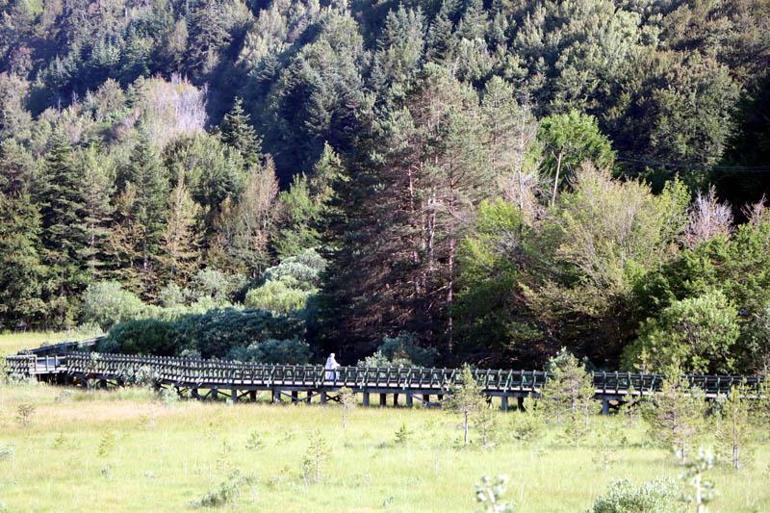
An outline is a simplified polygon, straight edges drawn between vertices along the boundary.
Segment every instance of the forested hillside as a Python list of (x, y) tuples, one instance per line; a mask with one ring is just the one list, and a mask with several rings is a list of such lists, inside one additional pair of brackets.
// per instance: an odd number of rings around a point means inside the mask
[(696, 372), (757, 372), (770, 367), (770, 216), (763, 196), (770, 188), (770, 2), (763, 0), (440, 0), (325, 2), (314, 0), (2, 0), (0, 59), (0, 321), (6, 330), (94, 325), (109, 331), (112, 349), (174, 354), (186, 352), (260, 360), (301, 361), (334, 349), (345, 363), (370, 358), (513, 367), (538, 366), (564, 346), (599, 367), (659, 370), (673, 364)]

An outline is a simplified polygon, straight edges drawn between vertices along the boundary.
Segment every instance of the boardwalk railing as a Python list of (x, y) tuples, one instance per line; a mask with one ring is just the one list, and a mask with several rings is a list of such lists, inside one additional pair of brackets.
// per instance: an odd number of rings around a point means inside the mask
[[(324, 393), (346, 387), (363, 394), (366, 403), (370, 393), (380, 394), (380, 403), (384, 401), (384, 394), (394, 394), (394, 401), (398, 402), (398, 394), (405, 394), (410, 405), (414, 396), (422, 396), (422, 400), (429, 402), (431, 393), (440, 396), (455, 384), (461, 384), (461, 372), (457, 369), (410, 367), (381, 367), (377, 368), (342, 367), (330, 372), (318, 365), (274, 365), (221, 360), (73, 352), (57, 355), (37, 356), (33, 353), (6, 357), (7, 369), (11, 375), (44, 379), (55, 377), (118, 383), (150, 382), (158, 386), (168, 386), (191, 391), (196, 397), (199, 389), (209, 390), (216, 397), (220, 390), (229, 390), (234, 398), (245, 392), (272, 390), (279, 397), (289, 391), (296, 400), (299, 390), (307, 394)], [(474, 369), (474, 378), (487, 396), (503, 398), (506, 407), (508, 397), (521, 398), (538, 394), (550, 376), (541, 371)], [(596, 397), (605, 400), (618, 400), (630, 394), (639, 395), (654, 393), (660, 389), (664, 378), (660, 375), (616, 372), (597, 372), (592, 374)], [(688, 386), (702, 389), (708, 398), (729, 393), (732, 387), (740, 384), (756, 388), (762, 383), (762, 378), (725, 375), (686, 375)]]

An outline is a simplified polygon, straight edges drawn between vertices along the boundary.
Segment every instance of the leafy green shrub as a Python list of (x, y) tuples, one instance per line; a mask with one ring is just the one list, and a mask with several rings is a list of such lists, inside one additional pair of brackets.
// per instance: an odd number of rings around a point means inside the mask
[(250, 476), (244, 475), (239, 471), (235, 469), (227, 478), (215, 488), (209, 491), (199, 499), (192, 503), (193, 507), (206, 508), (217, 507), (232, 503), (239, 497), (243, 487), (250, 485), (254, 482), (254, 478)]
[(565, 349), (562, 349), (548, 364), (549, 379), (542, 389), (540, 402), (544, 412), (557, 422), (565, 424), (568, 436), (574, 441), (585, 436), (588, 432), (591, 414), (596, 410), (596, 404), (594, 398), (595, 391), (591, 375), (587, 372), (583, 363)]
[(215, 304), (222, 306), (227, 304), (234, 299), (236, 294), (246, 286), (246, 277), (239, 275), (227, 274), (215, 269), (203, 269), (198, 272), (191, 282), (187, 290), (185, 291), (189, 302), (193, 303), (203, 298), (211, 298)]
[(124, 322), (117, 325), (112, 328), (105, 339), (97, 347), (97, 351), (108, 352), (117, 352), (131, 354), (143, 354), (163, 356), (172, 356), (179, 352), (176, 326), (171, 322), (154, 319), (144, 319)]
[(359, 367), (401, 367), (416, 366), (433, 367), (438, 359), (438, 351), (434, 348), (427, 348), (416, 345), (414, 333), (403, 332), (395, 337), (384, 337), (382, 343), (374, 354), (357, 363)]
[(303, 252), (299, 255), (283, 259), (279, 265), (269, 268), (265, 273), (265, 282), (260, 286), (251, 290), (246, 294), (245, 305), (250, 308), (258, 308), (268, 310), (272, 312), (284, 314), (306, 310), (309, 301), (317, 292), (320, 285), (320, 275), (326, 264), (324, 259), (314, 250), (310, 249)]
[(148, 315), (153, 308), (145, 305), (139, 297), (133, 293), (124, 289), (120, 283), (112, 281), (99, 282), (89, 285), (83, 295), (82, 312), (82, 320), (86, 323), (96, 323), (102, 330), (108, 330), (114, 325), (123, 321), (138, 319)]
[(229, 308), (211, 310), (203, 314), (187, 315), (175, 320), (148, 319), (121, 323), (114, 327), (96, 349), (103, 352), (120, 352), (132, 354), (148, 354), (166, 356), (188, 354), (192, 351), (204, 358), (224, 357), (236, 348), (248, 348), (253, 345), (252, 360), (274, 363), (285, 362), (301, 363), (309, 360), (309, 349), (305, 343), (300, 341), (304, 335), (304, 322), (294, 317), (278, 316), (262, 310), (240, 310)]
[(304, 479), (307, 484), (319, 483), (324, 478), (324, 471), (331, 454), (327, 441), (320, 432), (317, 430), (310, 435), (310, 443), (303, 458), (302, 471)]
[(284, 276), (279, 279), (269, 280), (259, 287), (248, 291), (244, 303), (247, 307), (262, 309), (281, 314), (285, 314), (300, 311), (304, 309), (310, 297), (315, 293), (316, 289), (307, 290), (302, 288), (297, 280), (290, 276)]
[(204, 314), (184, 317), (176, 323), (177, 345), (179, 349), (196, 348), (203, 358), (216, 357), (224, 357), (234, 347), (247, 347), (253, 343), (272, 339), (279, 340), (304, 339), (304, 324), (300, 319), (289, 316), (278, 316), (262, 310), (238, 310), (230, 308), (219, 310), (212, 310)]
[(674, 485), (668, 481), (650, 481), (637, 486), (626, 480), (620, 480), (611, 484), (608, 493), (598, 498), (588, 513), (675, 513), (681, 511), (681, 507), (677, 503), (678, 494)]
[(269, 339), (262, 342), (258, 342), (251, 344), (247, 347), (237, 347), (232, 349), (228, 354), (228, 358), (246, 362), (253, 362), (283, 364), (304, 364), (309, 362), (311, 354), (310, 347), (306, 342), (294, 339), (284, 340)]
[(481, 483), (476, 486), (476, 502), (480, 504), (482, 508), (479, 513), (514, 513), (515, 510), (512, 504), (503, 502), (503, 496), (505, 495), (508, 481), (507, 476), (502, 475), (493, 480), (486, 476), (482, 477)]
[(312, 288), (320, 285), (320, 276), (326, 267), (326, 261), (318, 252), (313, 249), (308, 249), (297, 255), (283, 259), (279, 265), (267, 269), (265, 273), (266, 280), (275, 280), (280, 279), (285, 276), (290, 276), (295, 279), (301, 284), (303, 288)]
[(639, 340), (627, 348), (624, 357), (626, 367), (642, 367), (648, 371), (656, 371), (674, 365), (688, 372), (699, 373), (731, 373), (734, 369), (734, 347), (740, 335), (740, 328), (738, 320), (738, 310), (720, 290), (712, 290), (701, 295), (674, 302), (662, 311), (658, 318), (650, 319), (641, 325)]
[(396, 431), (394, 441), (396, 445), (406, 445), (406, 444), (412, 436), (412, 432), (408, 428), (403, 422), (399, 429)]

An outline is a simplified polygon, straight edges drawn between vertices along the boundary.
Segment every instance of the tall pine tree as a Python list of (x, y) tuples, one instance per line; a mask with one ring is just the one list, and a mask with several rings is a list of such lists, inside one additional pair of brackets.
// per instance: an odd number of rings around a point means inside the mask
[(53, 135), (50, 149), (47, 153), (41, 178), (38, 185), (38, 200), (41, 210), (41, 256), (48, 269), (48, 278), (46, 282), (47, 299), (51, 308), (54, 321), (61, 327), (75, 322), (77, 298), (85, 287), (88, 279), (87, 265), (88, 243), (86, 226), (84, 220), (87, 214), (83, 185), (84, 179), (82, 169), (77, 163), (74, 150), (70, 143), (60, 131)]
[(244, 111), (242, 99), (238, 96), (231, 110), (225, 115), (220, 127), (220, 132), (222, 141), (235, 149), (243, 156), (244, 160), (250, 167), (255, 165), (261, 160), (261, 140), (257, 134), (250, 121), (250, 116)]
[(45, 269), (40, 260), (38, 251), (40, 227), (40, 216), (36, 205), (32, 200), (29, 190), (31, 185), (33, 165), (32, 157), (11, 139), (7, 139), (0, 144), (0, 210), (3, 214), (0, 218), (0, 327), (6, 329), (21, 329), (31, 326), (40, 325), (45, 313), (45, 304), (42, 298), (42, 285), (45, 275)]

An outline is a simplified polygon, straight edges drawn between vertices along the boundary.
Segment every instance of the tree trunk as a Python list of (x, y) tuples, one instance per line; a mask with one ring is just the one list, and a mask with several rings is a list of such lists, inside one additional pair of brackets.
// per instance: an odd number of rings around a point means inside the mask
[(469, 432), (469, 416), (468, 412), (464, 412), (464, 444), (466, 445), (468, 444)]
[(454, 274), (454, 261), (456, 250), (456, 240), (450, 237), (449, 243), (448, 272), (447, 308), (448, 322), (447, 328), (448, 342), (448, 349), (450, 353), (453, 351), (453, 319), (452, 315), (453, 297), (453, 290), (454, 282), (453, 278)]
[(559, 152), (557, 159), (557, 164), (552, 195), (551, 202), (552, 207), (555, 203), (557, 193), (560, 174), (560, 170), (562, 161), (562, 152)]

